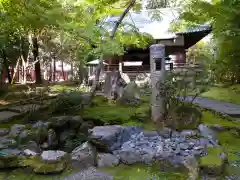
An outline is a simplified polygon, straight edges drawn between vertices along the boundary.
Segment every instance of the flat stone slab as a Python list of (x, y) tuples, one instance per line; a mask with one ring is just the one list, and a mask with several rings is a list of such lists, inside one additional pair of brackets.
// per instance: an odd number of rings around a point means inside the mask
[(5, 121), (15, 116), (20, 115), (20, 113), (13, 112), (9, 111), (0, 111), (0, 123)]
[[(197, 97), (194, 101), (194, 103), (198, 104), (204, 108), (206, 108), (211, 109), (217, 111), (215, 112), (223, 113), (227, 114), (231, 116), (239, 116), (240, 118), (240, 104), (236, 104), (224, 102), (215, 100), (202, 97)], [(192, 97), (188, 97), (187, 96), (186, 101), (191, 101), (192, 99)]]
[(36, 110), (37, 110), (42, 107), (38, 104), (27, 104), (25, 105), (20, 105), (13, 107), (12, 107), (8, 109), (13, 110), (21, 112), (27, 112), (33, 109)]

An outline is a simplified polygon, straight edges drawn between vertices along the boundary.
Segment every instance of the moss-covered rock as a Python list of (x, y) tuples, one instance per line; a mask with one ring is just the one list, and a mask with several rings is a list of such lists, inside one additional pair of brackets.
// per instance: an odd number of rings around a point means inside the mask
[(27, 157), (29, 158), (22, 159), (20, 162), (21, 166), (28, 167), (32, 168), (33, 172), (41, 174), (53, 174), (62, 172), (67, 166), (67, 162), (66, 159), (64, 160), (59, 161), (55, 162), (50, 162), (42, 161), (40, 157)]
[(22, 152), (16, 149), (4, 149), (0, 151), (0, 168), (13, 168), (20, 167), (19, 160), (21, 157)]
[(218, 147), (211, 147), (213, 148), (208, 148), (208, 152), (207, 155), (200, 158), (200, 167), (202, 171), (204, 174), (215, 175), (222, 175), (225, 173), (225, 169), (227, 162), (227, 157), (225, 153), (223, 153), (222, 148)]

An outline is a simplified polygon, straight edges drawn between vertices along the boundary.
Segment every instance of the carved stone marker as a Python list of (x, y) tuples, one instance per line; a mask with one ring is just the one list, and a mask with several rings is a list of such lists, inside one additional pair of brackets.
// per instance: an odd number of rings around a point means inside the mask
[(115, 100), (121, 97), (123, 93), (124, 87), (126, 86), (126, 82), (124, 80), (121, 76), (120, 72), (118, 71), (111, 71), (113, 72), (108, 72), (105, 79), (104, 88), (104, 95), (106, 98)]
[(153, 44), (155, 45), (150, 46), (150, 58), (151, 78), (151, 82), (152, 94), (151, 101), (152, 105), (151, 107), (152, 119), (154, 122), (158, 122), (162, 120), (163, 120), (166, 111), (165, 102), (165, 92), (164, 87), (165, 73), (165, 46), (161, 44)]

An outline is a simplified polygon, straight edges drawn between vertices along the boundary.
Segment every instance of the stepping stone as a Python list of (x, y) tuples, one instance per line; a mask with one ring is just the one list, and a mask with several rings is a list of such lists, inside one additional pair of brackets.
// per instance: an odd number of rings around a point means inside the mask
[(36, 110), (40, 109), (41, 106), (38, 104), (27, 104), (25, 105), (17, 106), (9, 108), (11, 110), (22, 112), (27, 112), (33, 109)]
[[(199, 105), (204, 108), (211, 109), (217, 112), (227, 114), (230, 116), (237, 117), (237, 116), (240, 117), (240, 104), (236, 104), (224, 102), (211, 99), (201, 97), (197, 97), (193, 102)], [(192, 99), (192, 97), (188, 96), (185, 101), (191, 101)]]
[(0, 124), (2, 122), (6, 122), (7, 121), (15, 116), (20, 115), (20, 113), (13, 112), (9, 111), (0, 111)]

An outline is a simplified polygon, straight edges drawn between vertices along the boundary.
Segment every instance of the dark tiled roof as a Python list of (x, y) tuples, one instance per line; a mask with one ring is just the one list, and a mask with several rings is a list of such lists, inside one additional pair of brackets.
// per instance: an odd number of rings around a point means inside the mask
[(183, 32), (178, 32), (175, 34), (186, 34), (195, 32), (206, 31), (211, 31), (212, 30), (212, 26), (208, 24), (204, 24), (206, 25), (201, 25), (194, 27), (189, 28), (187, 29)]

